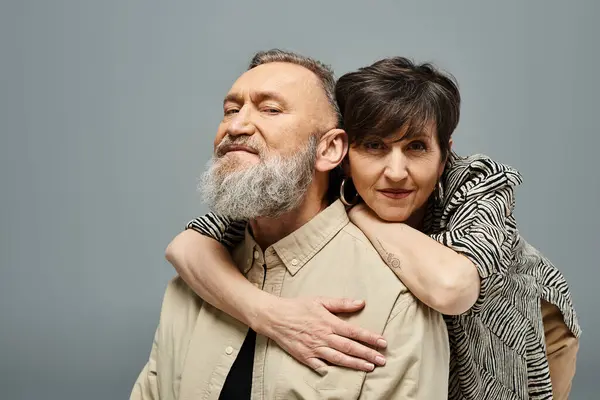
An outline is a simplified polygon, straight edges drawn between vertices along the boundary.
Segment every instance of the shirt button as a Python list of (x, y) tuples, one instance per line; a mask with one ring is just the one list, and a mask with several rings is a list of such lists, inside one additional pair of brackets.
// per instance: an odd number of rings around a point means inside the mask
[(293, 259), (292, 258), (291, 263), (293, 266), (297, 266), (299, 262), (297, 259)]
[(260, 254), (259, 253), (258, 251), (254, 251), (254, 258), (257, 259), (258, 259)]
[(230, 346), (228, 346), (225, 350), (225, 351), (227, 355), (231, 355), (233, 352), (233, 348)]

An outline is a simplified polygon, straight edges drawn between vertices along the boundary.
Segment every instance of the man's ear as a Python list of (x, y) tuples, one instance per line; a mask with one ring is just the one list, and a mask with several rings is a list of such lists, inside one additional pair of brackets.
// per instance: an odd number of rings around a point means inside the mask
[(341, 129), (332, 129), (324, 134), (321, 138), (318, 144), (317, 149), (315, 168), (317, 171), (324, 172), (332, 170), (340, 164), (346, 155), (348, 150), (348, 138), (346, 132)]

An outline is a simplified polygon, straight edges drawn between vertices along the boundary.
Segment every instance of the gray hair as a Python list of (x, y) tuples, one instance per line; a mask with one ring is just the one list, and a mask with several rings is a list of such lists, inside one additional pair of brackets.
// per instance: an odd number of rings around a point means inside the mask
[(260, 51), (254, 55), (249, 65), (248, 70), (264, 64), (276, 62), (282, 62), (294, 64), (304, 67), (314, 73), (318, 78), (336, 117), (336, 121), (339, 128), (341, 125), (341, 113), (335, 98), (335, 80), (334, 73), (331, 67), (318, 60), (289, 51), (277, 49), (273, 49), (265, 51)]
[[(237, 161), (230, 159), (226, 160), (215, 155), (210, 161), (208, 170), (203, 174), (200, 185), (205, 201), (215, 213), (237, 220), (252, 219), (260, 217), (277, 218), (287, 212), (297, 209), (305, 197), (314, 175), (318, 139), (313, 134), (305, 147), (289, 156), (275, 155), (268, 157), (266, 153), (266, 148), (257, 143), (251, 145), (259, 150), (259, 154), (262, 159), (260, 163), (246, 168), (240, 168)], [(251, 144), (250, 138), (240, 143)]]

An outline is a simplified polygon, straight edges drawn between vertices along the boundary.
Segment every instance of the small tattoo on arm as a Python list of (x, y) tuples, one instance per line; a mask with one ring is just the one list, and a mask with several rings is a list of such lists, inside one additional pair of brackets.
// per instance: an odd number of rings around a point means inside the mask
[(401, 262), (399, 258), (394, 254), (387, 251), (381, 242), (381, 241), (377, 240), (385, 256), (385, 260), (386, 262), (391, 268), (396, 269), (401, 269)]
[(401, 267), (401, 263), (398, 257), (395, 255), (391, 253), (387, 253), (387, 262), (389, 266), (395, 269), (400, 269)]

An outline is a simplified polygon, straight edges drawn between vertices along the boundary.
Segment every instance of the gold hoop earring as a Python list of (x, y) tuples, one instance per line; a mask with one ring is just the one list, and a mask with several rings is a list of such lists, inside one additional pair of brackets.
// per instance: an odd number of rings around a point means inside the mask
[(341, 183), (340, 190), (340, 199), (341, 201), (344, 205), (349, 207), (355, 205), (358, 201), (359, 197), (358, 193), (356, 194), (352, 200), (352, 202), (348, 202), (345, 197), (345, 185), (347, 181), (350, 178), (344, 178)]

